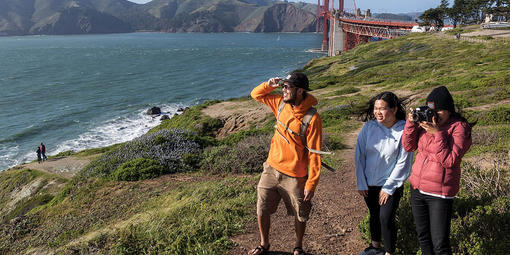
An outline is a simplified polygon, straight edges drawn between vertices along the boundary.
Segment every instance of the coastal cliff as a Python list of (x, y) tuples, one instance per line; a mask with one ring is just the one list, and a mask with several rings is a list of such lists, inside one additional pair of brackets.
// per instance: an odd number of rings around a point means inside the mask
[[(0, 173), (0, 254), (100, 253), (143, 254), (242, 254), (258, 242), (255, 213), (256, 185), (273, 131), (274, 117), (264, 106), (246, 97), (224, 101), (210, 101), (192, 108), (164, 122), (144, 136), (122, 144), (79, 152), (69, 152), (49, 158), (56, 162), (65, 158), (83, 159), (91, 162), (72, 177), (43, 169), (37, 170), (39, 164), (20, 166)], [(395, 39), (361, 45), (339, 56), (315, 59), (302, 68), (311, 80), (312, 94), (319, 99), (318, 110), (323, 120), (326, 147), (341, 156), (325, 156), (321, 158), (337, 172), (324, 171), (314, 201), (316, 206), (307, 230), (306, 251), (318, 254), (351, 254), (359, 252), (366, 242), (360, 238), (367, 237), (363, 200), (356, 195), (353, 166), (355, 137), (363, 123), (356, 117), (371, 97), (382, 91), (391, 90), (399, 96), (409, 98), (409, 107), (421, 105), (432, 88), (442, 85), (449, 87), (457, 106), (462, 107), (468, 120), (478, 122), (473, 131), (473, 146), (464, 159), (462, 189), (455, 206), (456, 214), (452, 221), (452, 244), (459, 253), (497, 253), (508, 249), (510, 211), (508, 162), (510, 147), (510, 92), (509, 88), (510, 42), (496, 39), (481, 43), (470, 43), (429, 34), (414, 34)], [(399, 211), (399, 228), (401, 232), (397, 245), (401, 254), (415, 254), (417, 250), (407, 194), (404, 194)], [(292, 237), (285, 212), (281, 209), (273, 220), (272, 249), (285, 251)]]
[(306, 10), (314, 9), (311, 4), (299, 4), (270, 1), (209, 0), (204, 1), (200, 0), (155, 0), (145, 4), (137, 4), (124, 0), (39, 0), (20, 1), (8, 0), (0, 2), (0, 35), (63, 34), (120, 33), (139, 31), (188, 32), (308, 32), (315, 31), (316, 15)]

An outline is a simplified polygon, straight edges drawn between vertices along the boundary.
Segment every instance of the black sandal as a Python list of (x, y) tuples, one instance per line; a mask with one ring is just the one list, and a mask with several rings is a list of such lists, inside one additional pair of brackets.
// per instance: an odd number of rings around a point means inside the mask
[(259, 245), (255, 248), (251, 250), (249, 254), (253, 254), (256, 251), (260, 251), (259, 255), (265, 254), (269, 251), (270, 245), (271, 244), (268, 244), (266, 249), (264, 246), (260, 245)]
[(298, 254), (299, 255), (305, 255), (305, 253), (303, 249), (301, 248), (303, 247), (295, 247), (293, 251), (293, 253), (294, 255), (297, 250)]

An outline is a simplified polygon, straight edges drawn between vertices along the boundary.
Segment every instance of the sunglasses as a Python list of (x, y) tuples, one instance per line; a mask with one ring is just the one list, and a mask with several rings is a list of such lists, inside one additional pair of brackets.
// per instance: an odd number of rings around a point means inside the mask
[(287, 85), (289, 84), (285, 84), (281, 86), (283, 90), (284, 89), (292, 89), (297, 87), (289, 85)]

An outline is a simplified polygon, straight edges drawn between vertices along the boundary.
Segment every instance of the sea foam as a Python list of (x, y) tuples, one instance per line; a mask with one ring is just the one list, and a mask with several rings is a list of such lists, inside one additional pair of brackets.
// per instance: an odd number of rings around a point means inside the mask
[(119, 116), (115, 118), (98, 124), (90, 130), (78, 136), (77, 138), (65, 141), (58, 145), (54, 151), (50, 151), (50, 155), (52, 155), (67, 151), (80, 151), (86, 149), (110, 146), (111, 145), (128, 141), (138, 137), (146, 133), (152, 128), (160, 124), (161, 122), (160, 117), (165, 114), (171, 116), (178, 113), (178, 109), (183, 107), (184, 105), (172, 104), (161, 106), (162, 115), (155, 116), (147, 115), (146, 113), (147, 109), (142, 109), (133, 114), (123, 116)]

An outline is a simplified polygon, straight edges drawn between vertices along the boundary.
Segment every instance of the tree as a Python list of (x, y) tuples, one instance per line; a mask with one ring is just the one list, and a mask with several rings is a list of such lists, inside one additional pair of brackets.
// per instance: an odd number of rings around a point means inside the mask
[(437, 8), (432, 8), (427, 10), (421, 15), (419, 17), (423, 22), (425, 25), (434, 25), (437, 27), (441, 27), (444, 25), (444, 21), (445, 13), (443, 9), (439, 7)]
[(491, 2), (493, 2), (487, 13), (492, 14), (495, 16), (502, 18), (507, 21), (510, 20), (510, 0), (494, 0)]

